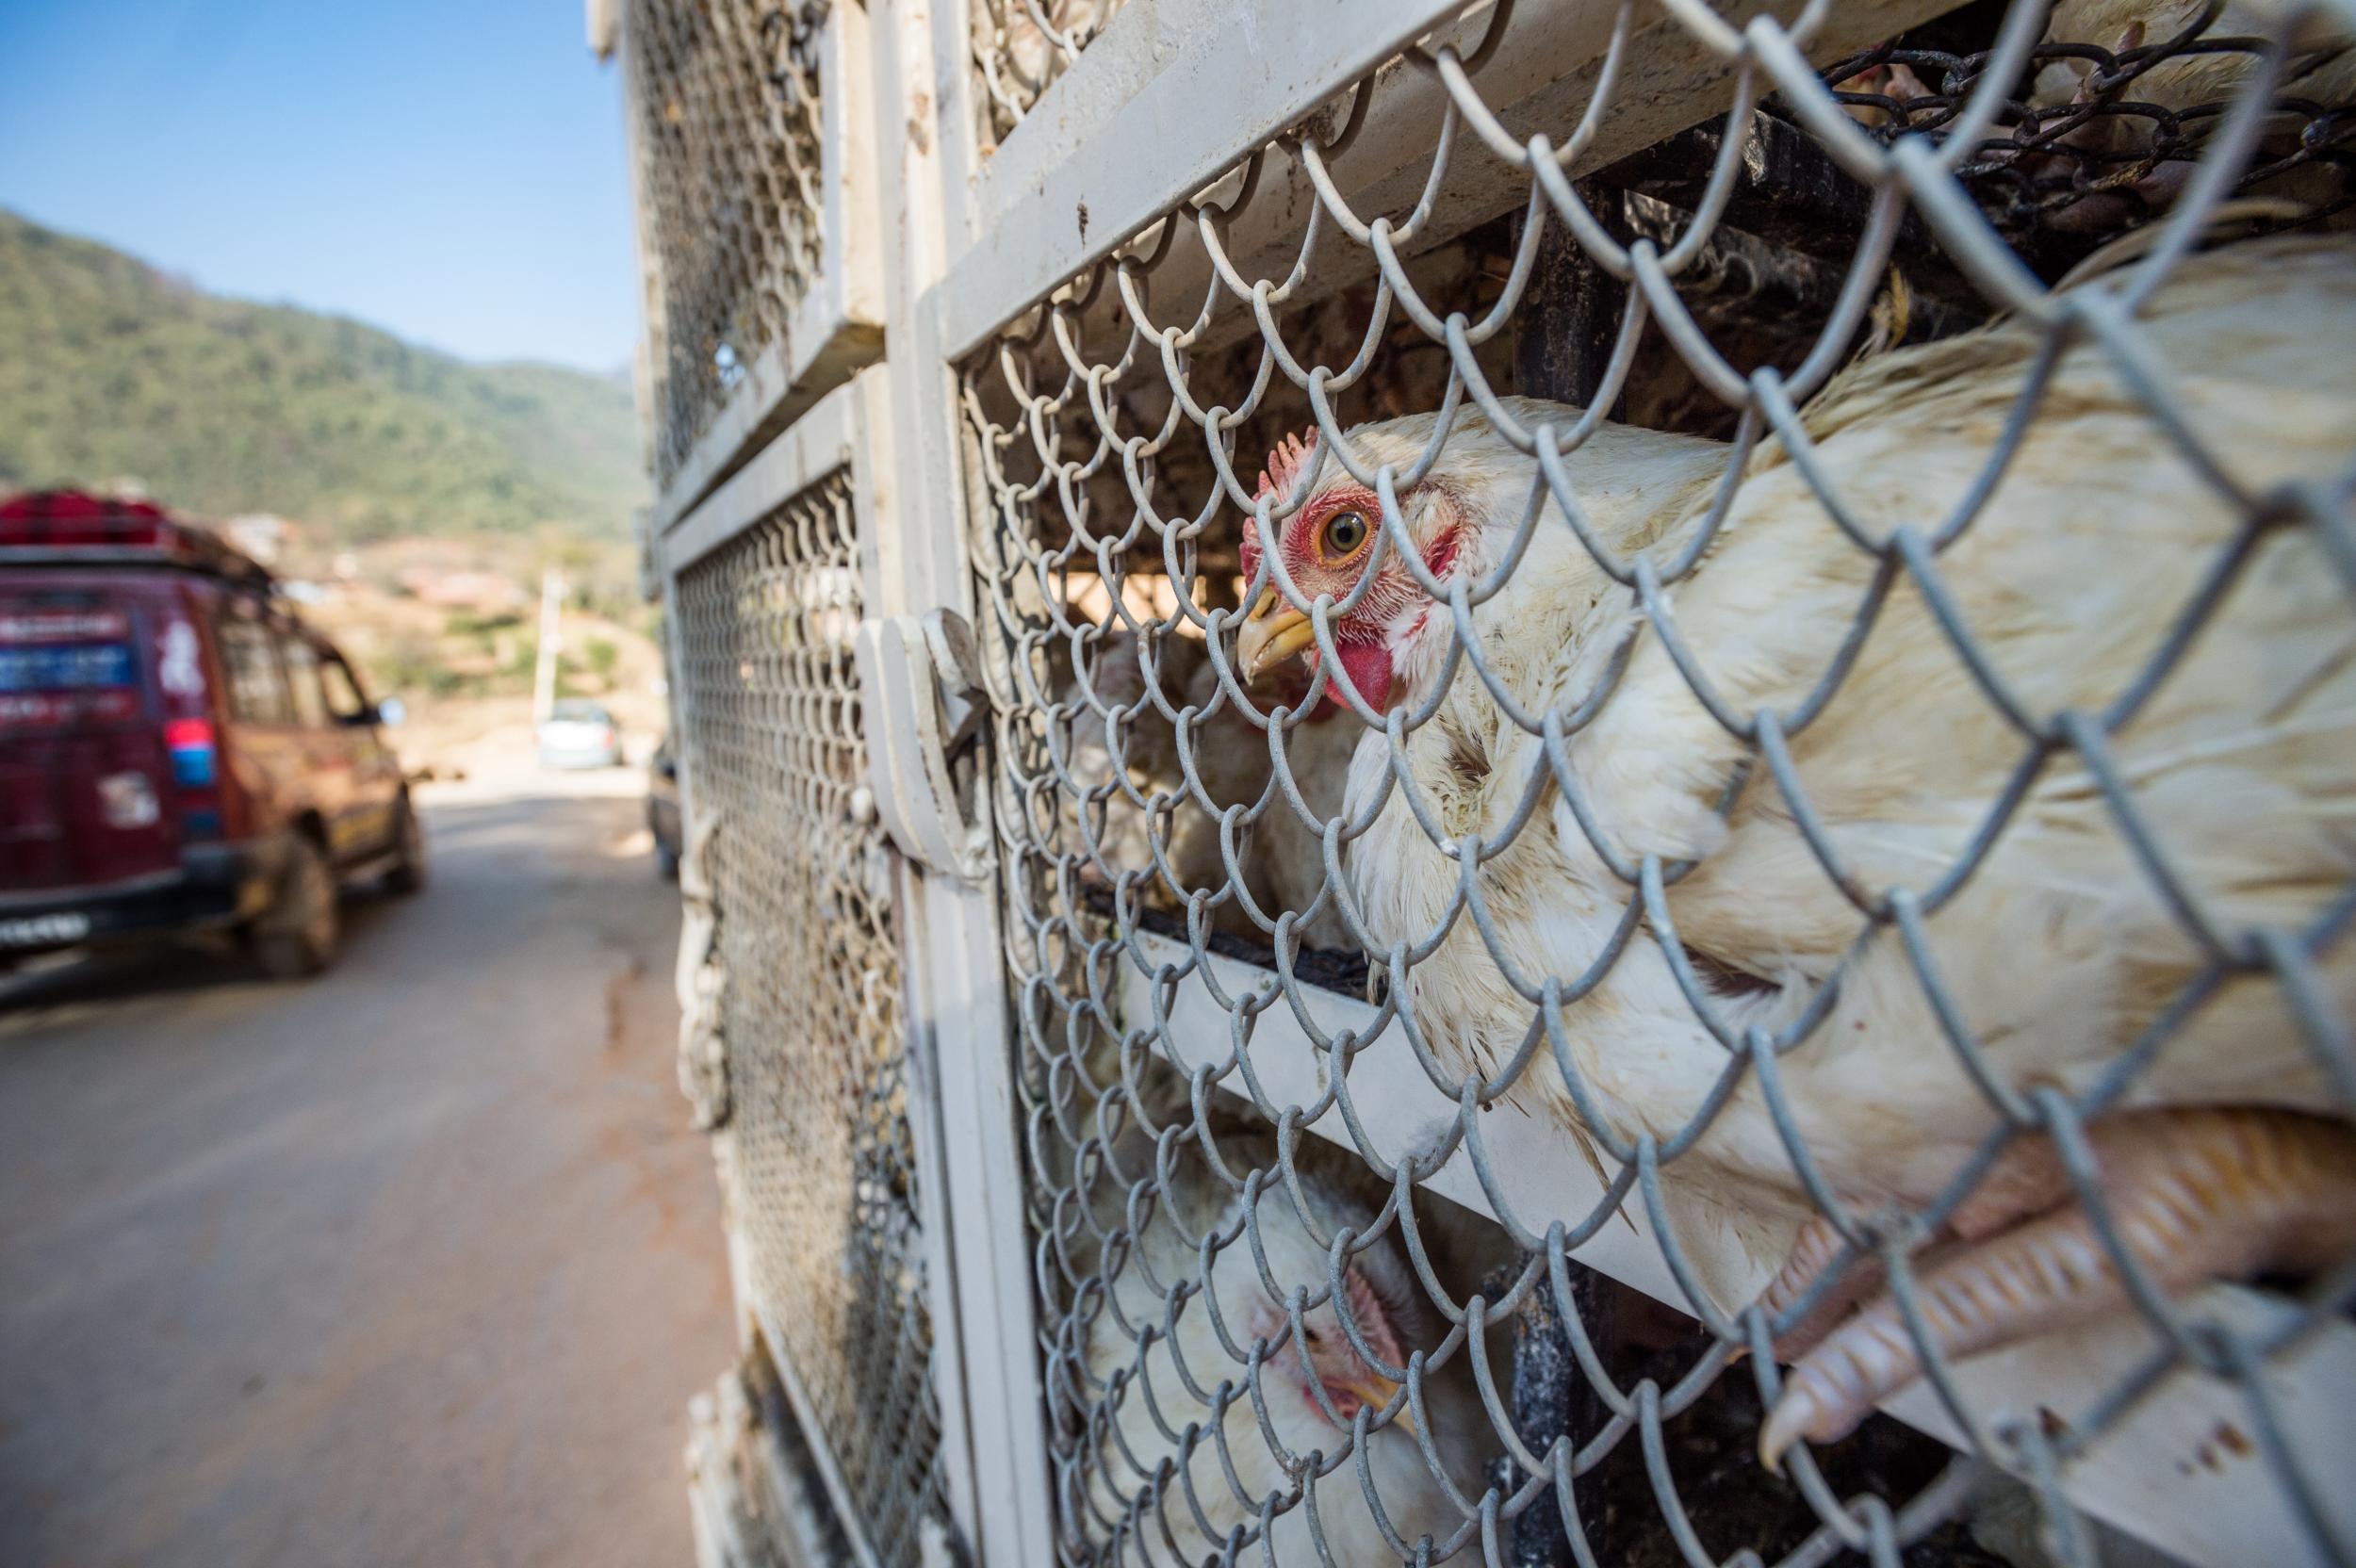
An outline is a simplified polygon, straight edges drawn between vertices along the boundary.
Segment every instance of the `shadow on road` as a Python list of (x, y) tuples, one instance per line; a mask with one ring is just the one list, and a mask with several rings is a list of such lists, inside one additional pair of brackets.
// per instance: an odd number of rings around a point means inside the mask
[[(138, 946), (79, 952), (41, 960), (13, 973), (0, 971), (0, 1021), (33, 1009), (173, 994), (225, 985), (264, 982), (262, 972), (231, 934), (211, 934)], [(617, 792), (584, 792), (575, 788), (428, 805), (430, 866), (463, 879), (486, 852), (546, 856), (548, 834), (572, 825), (607, 841), (583, 845), (592, 881), (614, 869), (605, 862), (627, 858), (620, 847), (634, 835), (635, 814), (617, 817)], [(422, 895), (397, 900), (370, 884), (347, 890), (341, 903), (342, 924), (337, 964), (352, 960), (383, 928), (409, 918), (412, 908), (431, 913), (443, 904), (431, 882)], [(551, 891), (562, 893), (583, 884), (575, 867), (551, 865), (560, 876)], [(653, 879), (651, 848), (637, 858)]]
[[(155, 996), (265, 978), (255, 963), (230, 936), (206, 936), (139, 947), (78, 953), (13, 975), (0, 975), (0, 1017), (33, 1008)], [(341, 952), (348, 954), (352, 944), (365, 942), (379, 925), (398, 916), (399, 904), (370, 888), (348, 891), (342, 902)]]

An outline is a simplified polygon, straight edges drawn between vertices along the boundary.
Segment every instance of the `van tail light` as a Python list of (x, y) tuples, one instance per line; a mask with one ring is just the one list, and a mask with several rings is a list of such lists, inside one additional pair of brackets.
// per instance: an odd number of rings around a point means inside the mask
[(215, 728), (208, 718), (171, 720), (164, 727), (164, 740), (171, 756), (174, 784), (183, 789), (211, 789), (217, 786), (218, 775)]
[(172, 780), (177, 792), (183, 837), (191, 840), (219, 838), (222, 832), (216, 729), (210, 719), (188, 718), (168, 721), (162, 733), (170, 758)]

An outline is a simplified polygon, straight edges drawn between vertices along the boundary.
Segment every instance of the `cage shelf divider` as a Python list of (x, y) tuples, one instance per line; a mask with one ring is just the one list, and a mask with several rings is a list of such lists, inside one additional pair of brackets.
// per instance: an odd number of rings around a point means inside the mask
[[(2234, 1390), (2207, 1379), (2177, 1378), (2072, 1470), (2071, 1497), (2098, 1517), (2145, 1535), (2165, 1520), (2164, 1538), (2195, 1563), (2313, 1561), (2302, 1524), (2253, 1467), (2262, 1462), (2240, 1436), (2248, 1421)], [(1957, 1369), (1962, 1385), (1979, 1408), (2053, 1411), (2078, 1407), (2135, 1370), (2156, 1348), (2149, 1330), (2129, 1319), (1976, 1358)], [(1588, 1213), (1606, 1185), (1559, 1130), (1506, 1110), (1483, 1119), (1487, 1159), (1510, 1208), (1527, 1216)], [(1453, 1113), (1393, 1028), (1352, 1061), (1353, 1102), (1369, 1137), (1391, 1160), (1423, 1146)], [(2356, 1403), (2356, 1325), (2342, 1319), (2313, 1331), (2281, 1366), (2282, 1413), (2293, 1441), (2311, 1453), (2332, 1451)], [(1328, 1069), (1314, 1040), (1282, 1001), (1257, 1014), (1251, 1050), (1256, 1082), (1276, 1106), (1315, 1104), (1323, 1096)], [(1578, 1261), (1682, 1312), (1691, 1310), (1639, 1205), (1629, 1205), (1575, 1253)], [(1136, 961), (1123, 960), (1120, 997), (1126, 1017), (1154, 1018), (1153, 969), (1187, 970), (1194, 956), (1183, 943), (1141, 932)], [(1168, 1008), (1169, 1035), (1225, 1043), (1231, 1017), (1199, 974), (1179, 982)], [(2281, 1305), (2239, 1285), (2217, 1284), (2201, 1293), (2199, 1307), (2263, 1339), (2291, 1320)], [(1474, 1213), (1499, 1217), (1465, 1148), (1423, 1184)], [(1959, 1448), (1969, 1445), (1929, 1389), (1916, 1387), (1884, 1406), (1888, 1413)], [(1325, 1034), (1371, 1029), (1380, 1015), (1370, 1004), (1333, 992), (1316, 992), (1317, 1023)], [(1249, 994), (1273, 976), (1240, 960), (1213, 956), (1206, 962), (1225, 994)], [(1356, 1147), (1337, 1107), (1303, 1129), (1345, 1150)], [(2356, 1528), (2356, 1497), (2341, 1491), (2326, 1499), (2342, 1529)], [(2149, 1454), (2206, 1454), (2215, 1462), (2151, 1470)]]
[[(1178, 204), (1206, 192), (1217, 206), (1234, 162), (1292, 127), (1313, 121), (1335, 130), (1347, 105), (1334, 97), (1417, 38), (1432, 34), (1470, 49), (1488, 23), (1485, 7), (1455, 25), (1464, 0), (1352, 0), (1349, 26), (1335, 26), (1314, 6), (1264, 8), (1251, 0), (1181, 0), (1123, 10), (975, 175), (967, 250), (954, 256), (944, 298), (944, 341), (960, 359), (1023, 310)], [(1484, 79), (1501, 121), (1521, 134), (1576, 123), (1614, 32), (1612, 4), (1522, 6)], [(1732, 75), (1664, 13), (1644, 10), (1629, 41), (1617, 112), (1566, 172), (1581, 175), (1724, 111), (1731, 102)], [(1380, 74), (1366, 124), (1333, 173), (1351, 204), (1366, 214), (1413, 208), (1429, 165), (1432, 136), (1448, 110), (1447, 91), (1426, 73), (1392, 66)], [(1298, 219), (1317, 201), (1307, 172), (1281, 147), (1268, 153), (1257, 198), (1228, 227), (1223, 244), (1242, 276), (1284, 276), (1298, 251)], [(1488, 159), (1468, 159), (1439, 195), (1424, 231), (1433, 242), (1522, 204), (1528, 178)], [(1830, 60), (1949, 8), (1955, 0), (1868, 0), (1827, 8), (1808, 50)], [(1153, 276), (1154, 297), (1189, 315), (1213, 272), (1199, 241), (1183, 231)], [(1372, 265), (1355, 253), (1334, 253), (1307, 284), (1310, 300), (1370, 274)], [(1249, 313), (1234, 311), (1199, 344), (1207, 350), (1250, 328)], [(1788, 19), (1804, 9), (1804, 0), (1773, 0), (1749, 9)], [(1132, 58), (1165, 61), (1140, 88)]]

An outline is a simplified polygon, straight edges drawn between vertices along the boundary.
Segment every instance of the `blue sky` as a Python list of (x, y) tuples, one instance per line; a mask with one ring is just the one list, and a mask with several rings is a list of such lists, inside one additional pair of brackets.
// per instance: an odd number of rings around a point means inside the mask
[(535, 358), (606, 371), (627, 363), (637, 328), (630, 220), (615, 74), (588, 53), (577, 0), (0, 0), (0, 204), (47, 225), (106, 241), (219, 292), (344, 313), (472, 359)]

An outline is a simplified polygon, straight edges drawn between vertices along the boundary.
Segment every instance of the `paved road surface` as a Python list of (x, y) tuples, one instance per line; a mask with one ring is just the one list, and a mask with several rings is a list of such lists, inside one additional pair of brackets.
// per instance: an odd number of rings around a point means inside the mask
[(290, 988), (221, 976), (218, 963), (180, 956), (80, 970), (0, 988), (0, 1565), (112, 1565), (679, 1564), (691, 1559), (680, 1453), (686, 1399), (716, 1376), (730, 1353), (728, 1293), (711, 1164), (675, 1086), (669, 967), (678, 923), (672, 890), (653, 874), (625, 774), (571, 785), (521, 778), (549, 799), (460, 785), (429, 810), (434, 884), (417, 900), (349, 906), (345, 958), (328, 977)]

